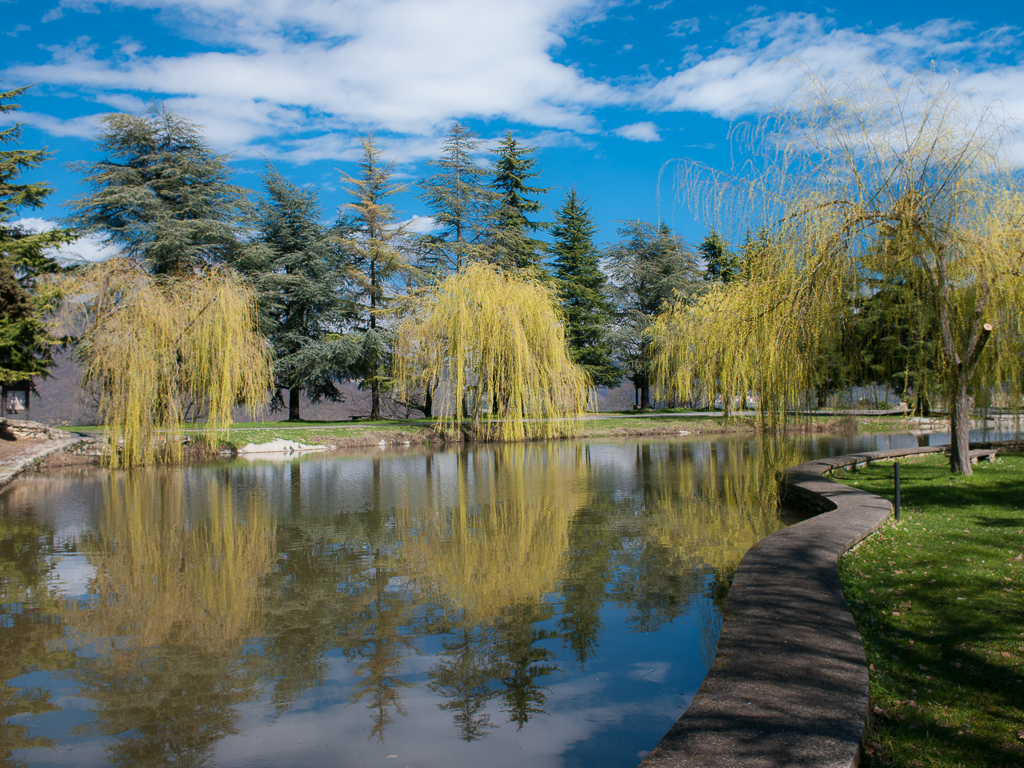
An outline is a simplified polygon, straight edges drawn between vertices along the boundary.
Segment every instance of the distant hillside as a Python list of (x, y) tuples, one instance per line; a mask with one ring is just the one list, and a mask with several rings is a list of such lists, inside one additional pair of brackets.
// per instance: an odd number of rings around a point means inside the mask
[[(94, 402), (81, 388), (81, 372), (69, 353), (59, 353), (50, 379), (36, 379), (37, 394), (31, 398), (31, 416), (33, 420), (57, 426), (90, 425), (99, 423)], [(337, 403), (324, 402), (314, 404), (303, 398), (300, 406), (302, 418), (308, 420), (349, 420), (355, 417), (367, 417), (370, 410), (370, 394), (358, 389), (357, 383), (347, 382), (341, 385), (344, 401)], [(633, 403), (633, 387), (628, 383), (613, 390), (599, 388), (597, 395), (599, 411), (612, 411), (629, 410)], [(254, 415), (241, 408), (235, 409), (233, 416), (236, 421), (261, 421), (286, 420), (287, 410), (271, 413), (268, 407)], [(387, 418), (420, 417), (419, 412), (409, 410), (385, 400), (383, 406)]]

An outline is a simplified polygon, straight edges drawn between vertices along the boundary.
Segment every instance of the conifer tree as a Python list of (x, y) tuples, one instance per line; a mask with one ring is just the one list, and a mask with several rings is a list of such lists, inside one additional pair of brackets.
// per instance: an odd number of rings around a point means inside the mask
[(402, 250), (405, 228), (397, 225), (395, 209), (388, 200), (391, 196), (404, 190), (405, 186), (392, 183), (393, 163), (384, 163), (381, 158), (382, 150), (377, 147), (372, 134), (362, 140), (363, 155), (358, 164), (358, 178), (343, 172), (342, 177), (354, 201), (344, 206), (351, 212), (340, 220), (339, 225), (352, 232), (347, 241), (351, 254), (350, 272), (356, 285), (358, 347), (351, 370), (362, 378), (362, 386), (371, 390), (371, 419), (380, 419), (380, 391), (389, 383), (386, 375), (394, 336), (383, 320), (390, 304), (396, 279), (409, 271)]
[(68, 223), (84, 231), (103, 234), (105, 242), (118, 248), (123, 255), (143, 265), (154, 275), (170, 274), (233, 261), (238, 255), (237, 221), (245, 205), (244, 190), (228, 182), (229, 172), (224, 157), (213, 154), (197, 126), (158, 104), (145, 115), (111, 114), (101, 118), (106, 127), (101, 135), (99, 149), (107, 154), (106, 160), (76, 164), (92, 191), (74, 201)]
[(562, 207), (556, 213), (556, 220), (552, 228), (554, 241), (549, 250), (553, 257), (552, 265), (556, 279), (556, 286), (565, 318), (567, 341), (572, 360), (583, 367), (597, 386), (617, 387), (623, 373), (613, 364), (611, 344), (606, 336), (613, 310), (604, 291), (608, 277), (601, 271), (599, 263), (600, 254), (593, 241), (595, 229), (585, 198), (581, 200), (574, 187), (569, 192)]
[(544, 194), (551, 188), (529, 187), (528, 181), (539, 176), (540, 171), (535, 171), (536, 159), (532, 156), (537, 148), (521, 146), (509, 130), (497, 149), (491, 151), (497, 155), (491, 187), (497, 194), (491, 229), (491, 242), (494, 253), (492, 258), (503, 268), (537, 271), (544, 243), (530, 236), (546, 227), (544, 223), (530, 220), (527, 215), (538, 213), (543, 207), (539, 200), (530, 197)]
[(612, 281), (611, 294), (617, 305), (618, 325), (615, 335), (621, 361), (632, 371), (628, 375), (637, 390), (640, 408), (651, 408), (650, 390), (652, 379), (651, 365), (654, 351), (646, 332), (661, 309), (675, 298), (687, 299), (697, 293), (700, 281), (699, 270), (695, 257), (664, 222), (657, 226), (637, 220), (626, 222), (618, 231), (623, 240), (607, 253)]
[[(16, 183), (17, 178), (26, 170), (36, 168), (51, 155), (44, 150), (7, 149), (0, 151), (0, 383), (7, 384), (29, 380), (37, 376), (45, 376), (53, 364), (52, 353), (59, 341), (53, 337), (42, 319), (54, 297), (48, 292), (38, 290), (37, 279), (41, 274), (57, 271), (56, 259), (46, 253), (50, 248), (71, 242), (74, 238), (68, 230), (58, 229), (40, 233), (29, 232), (11, 219), (20, 209), (42, 208), (45, 198), (54, 191), (45, 183)], [(15, 101), (27, 88), (19, 88), (0, 94), (0, 115), (21, 108)], [(0, 131), (0, 145), (12, 144), (20, 140), (20, 124)]]
[(497, 194), (483, 182), (488, 172), (476, 164), (471, 155), (481, 144), (474, 131), (455, 122), (444, 144), (442, 157), (429, 163), (437, 172), (419, 183), (423, 191), (418, 197), (427, 204), (439, 229), (421, 239), (421, 246), (426, 252), (421, 264), (427, 271), (441, 275), (460, 270), (470, 262), (482, 260), (486, 254), (486, 235), (490, 211)]
[(711, 230), (697, 248), (697, 252), (705, 263), (704, 277), (705, 281), (728, 283), (732, 282), (740, 277), (741, 272), (739, 256), (729, 250), (728, 244), (715, 229)]
[(338, 401), (342, 395), (337, 387), (338, 378), (349, 365), (353, 353), (351, 341), (339, 335), (351, 312), (345, 281), (346, 258), (339, 238), (320, 222), (321, 210), (313, 190), (299, 188), (282, 177), (269, 163), (263, 178), (267, 196), (257, 204), (260, 248), (251, 248), (240, 265), (257, 287), (261, 314), (261, 326), (274, 351), (274, 408), (284, 404), (279, 390), (288, 389), (288, 419), (300, 419), (300, 396), (303, 391), (314, 404), (322, 399)]

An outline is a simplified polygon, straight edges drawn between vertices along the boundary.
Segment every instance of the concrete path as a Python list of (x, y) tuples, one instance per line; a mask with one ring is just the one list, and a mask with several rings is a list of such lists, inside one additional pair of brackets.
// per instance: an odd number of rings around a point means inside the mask
[(890, 502), (858, 489), (836, 483), (822, 476), (835, 469), (885, 459), (943, 451), (945, 446), (861, 453), (809, 462), (787, 470), (784, 481), (790, 495), (827, 512), (772, 534), (750, 550), (739, 564), (728, 598), (716, 660), (691, 705), (643, 762), (643, 768), (781, 768), (785, 767), (850, 768), (857, 765), (868, 712), (868, 670), (861, 639), (845, 601), (836, 567), (839, 556), (876, 530), (892, 514)]
[(0, 461), (0, 488), (4, 487), (20, 474), (52, 454), (64, 451), (89, 439), (78, 435), (69, 435), (69, 437), (50, 440), (33, 446), (20, 454), (16, 454), (6, 461)]

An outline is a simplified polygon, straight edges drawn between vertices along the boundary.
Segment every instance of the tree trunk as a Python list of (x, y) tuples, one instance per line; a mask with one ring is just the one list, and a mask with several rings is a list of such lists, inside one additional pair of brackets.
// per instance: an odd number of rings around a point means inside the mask
[(919, 391), (915, 396), (913, 410), (913, 415), (919, 417), (929, 417), (931, 413), (930, 403), (928, 399), (927, 394), (923, 391)]
[(289, 421), (300, 420), (300, 394), (302, 390), (299, 388), (289, 388), (289, 402), (288, 419)]
[(371, 385), (371, 407), (370, 420), (378, 420), (381, 418), (380, 413), (380, 398), (379, 385), (376, 378), (376, 369), (374, 372), (374, 379)]
[(638, 386), (640, 397), (640, 410), (646, 410), (651, 408), (650, 393), (650, 385), (645, 381)]
[(967, 476), (972, 475), (972, 470), (969, 455), (970, 407), (967, 388), (968, 384), (967, 377), (961, 374), (955, 377), (950, 400), (950, 425), (951, 429), (950, 452), (950, 466), (951, 472)]
[(823, 387), (819, 387), (816, 391), (816, 401), (818, 409), (823, 409), (827, 407), (829, 391)]
[(423, 413), (425, 418), (432, 418), (432, 396), (433, 392), (431, 386), (428, 385), (425, 389)]

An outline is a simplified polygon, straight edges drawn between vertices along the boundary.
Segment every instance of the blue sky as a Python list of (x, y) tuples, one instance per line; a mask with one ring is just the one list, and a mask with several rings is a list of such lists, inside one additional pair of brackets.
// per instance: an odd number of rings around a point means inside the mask
[[(99, 159), (93, 148), (100, 115), (114, 111), (141, 113), (156, 99), (201, 126), (215, 151), (230, 154), (237, 184), (258, 190), (265, 158), (294, 182), (317, 187), (327, 220), (348, 200), (339, 181), (339, 169), (354, 173), (360, 135), (373, 131), (400, 176), (412, 182), (425, 176), (452, 121), (459, 120), (493, 143), (509, 129), (525, 144), (538, 147), (539, 185), (553, 187), (545, 199), (547, 219), (572, 184), (589, 199), (602, 243), (616, 239), (616, 219), (666, 219), (693, 242), (706, 231), (687, 209), (675, 204), (671, 183), (658, 184), (660, 170), (676, 158), (695, 158), (726, 170), (730, 164), (728, 133), (732, 122), (753, 117), (763, 104), (785, 100), (801, 80), (799, 62), (815, 72), (840, 73), (875, 67), (895, 81), (925, 67), (958, 74), (958, 87), (975, 90), (983, 101), (1002, 101), (1009, 114), (1024, 119), (1024, 12), (1018, 3), (861, 2), (836, 8), (808, 2), (706, 4), (675, 0), (644, 2), (592, 0), (1, 0), (3, 53), (0, 88), (36, 84), (22, 100), (23, 147), (47, 146), (56, 157), (31, 176), (57, 187), (47, 209), (26, 215), (54, 221), (65, 214), (65, 201), (84, 192), (69, 162)], [(427, 215), (414, 186), (396, 201), (404, 219)]]

